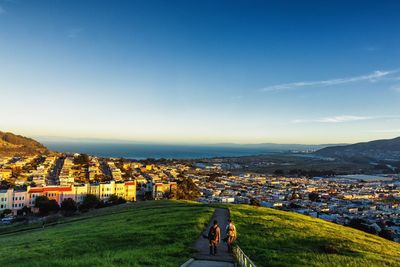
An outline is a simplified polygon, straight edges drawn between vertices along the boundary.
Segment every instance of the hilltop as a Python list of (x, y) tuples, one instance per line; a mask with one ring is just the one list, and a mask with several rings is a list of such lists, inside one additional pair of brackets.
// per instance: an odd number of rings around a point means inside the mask
[(31, 155), (40, 153), (42, 154), (48, 152), (47, 148), (43, 145), (35, 140), (30, 138), (8, 132), (4, 132), (0, 131), (0, 155)]
[[(41, 229), (40, 225), (0, 226), (0, 266), (158, 266), (178, 266), (188, 260), (193, 251), (191, 247), (211, 218), (215, 206), (181, 201), (148, 201), (97, 210), (75, 217), (63, 219), (58, 223)], [(221, 205), (230, 209), (231, 215), (237, 226), (239, 234), (239, 244), (244, 252), (259, 266), (397, 266), (400, 255), (400, 244), (395, 243), (363, 232), (299, 214), (245, 205)]]
[(398, 138), (383, 140), (378, 140), (367, 142), (358, 143), (350, 145), (340, 146), (333, 146), (324, 148), (317, 151), (316, 154), (327, 157), (338, 158), (366, 158), (378, 160), (392, 160), (400, 158), (400, 137), (396, 137)]
[(340, 266), (399, 266), (400, 244), (358, 230), (300, 214), (272, 209), (245, 205), (230, 205), (231, 216), (236, 223), (239, 234), (238, 243), (242, 249), (258, 267), (263, 266), (318, 266), (322, 267), (329, 266), (335, 267)]

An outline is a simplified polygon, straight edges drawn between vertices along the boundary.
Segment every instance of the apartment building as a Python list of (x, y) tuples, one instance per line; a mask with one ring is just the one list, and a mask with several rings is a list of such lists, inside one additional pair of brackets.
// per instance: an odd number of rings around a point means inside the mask
[(15, 213), (25, 206), (30, 207), (34, 207), (36, 199), (40, 196), (45, 196), (52, 200), (54, 200), (60, 205), (64, 199), (70, 198), (79, 203), (83, 201), (84, 197), (88, 194), (93, 194), (102, 200), (107, 200), (112, 195), (116, 195), (130, 201), (136, 201), (136, 181), (120, 182), (111, 181), (107, 183), (74, 185), (68, 186), (57, 186), (35, 187), (29, 187), (25, 190), (18, 190), (12, 189), (4, 190), (0, 190), (0, 212), (6, 209), (10, 209)]

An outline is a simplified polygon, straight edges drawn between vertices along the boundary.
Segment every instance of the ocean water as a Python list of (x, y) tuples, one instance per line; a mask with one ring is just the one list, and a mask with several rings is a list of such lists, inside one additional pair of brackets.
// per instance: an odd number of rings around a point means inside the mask
[(101, 157), (120, 157), (132, 159), (160, 158), (173, 159), (193, 159), (217, 157), (247, 156), (252, 155), (269, 154), (280, 151), (263, 147), (259, 148), (255, 147), (248, 147), (209, 145), (177, 145), (155, 144), (112, 143), (78, 142), (67, 142), (41, 141), (45, 146), (54, 151), (63, 152), (84, 153)]

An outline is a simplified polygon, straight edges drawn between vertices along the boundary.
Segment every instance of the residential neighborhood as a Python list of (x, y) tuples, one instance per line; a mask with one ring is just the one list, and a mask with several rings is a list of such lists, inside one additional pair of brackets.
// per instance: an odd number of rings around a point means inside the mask
[[(192, 175), (191, 177), (200, 188), (202, 195), (199, 201), (205, 203), (231, 203), (256, 205), (296, 212), (344, 225), (352, 226), (371, 233), (391, 236), (393, 240), (400, 242), (400, 180), (398, 175), (386, 176), (356, 175), (348, 175), (325, 178), (321, 177), (290, 177), (265, 175), (245, 173), (238, 175), (222, 175), (217, 178), (210, 180), (209, 175)], [(221, 172), (221, 164), (205, 167), (210, 170)]]
[(215, 163), (206, 165), (183, 160), (138, 161), (115, 158), (102, 158), (75, 153), (52, 156), (41, 155), (34, 157), (4, 157), (0, 159), (0, 179), (1, 183), (0, 196), (0, 213), (10, 209), (15, 216), (23, 209), (35, 210), (35, 199), (42, 195), (60, 204), (66, 199), (71, 199), (79, 205), (87, 195), (93, 195), (102, 201), (107, 201), (112, 195), (128, 201), (155, 200), (176, 197), (179, 182), (184, 178), (190, 179), (198, 188), (199, 196), (196, 200), (202, 203), (226, 203), (255, 205), (296, 212), (344, 225), (352, 226), (371, 233), (382, 235), (400, 243), (400, 178), (395, 175), (376, 176), (368, 175), (349, 175), (329, 177), (306, 177), (265, 175), (253, 173), (230, 174), (231, 166), (227, 168), (222, 164)]

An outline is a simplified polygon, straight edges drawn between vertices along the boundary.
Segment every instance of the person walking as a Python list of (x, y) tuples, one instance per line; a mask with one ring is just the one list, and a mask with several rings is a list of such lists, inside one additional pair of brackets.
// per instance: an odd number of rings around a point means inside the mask
[(217, 251), (217, 247), (220, 242), (220, 229), (216, 220), (215, 219), (212, 227), (211, 225), (208, 235), (210, 250), (210, 255), (216, 255)]
[(228, 252), (232, 253), (233, 251), (233, 245), (237, 237), (237, 235), (236, 228), (231, 219), (228, 220), (228, 225), (227, 225), (225, 230), (227, 238), (227, 240), (226, 238), (228, 248)]

